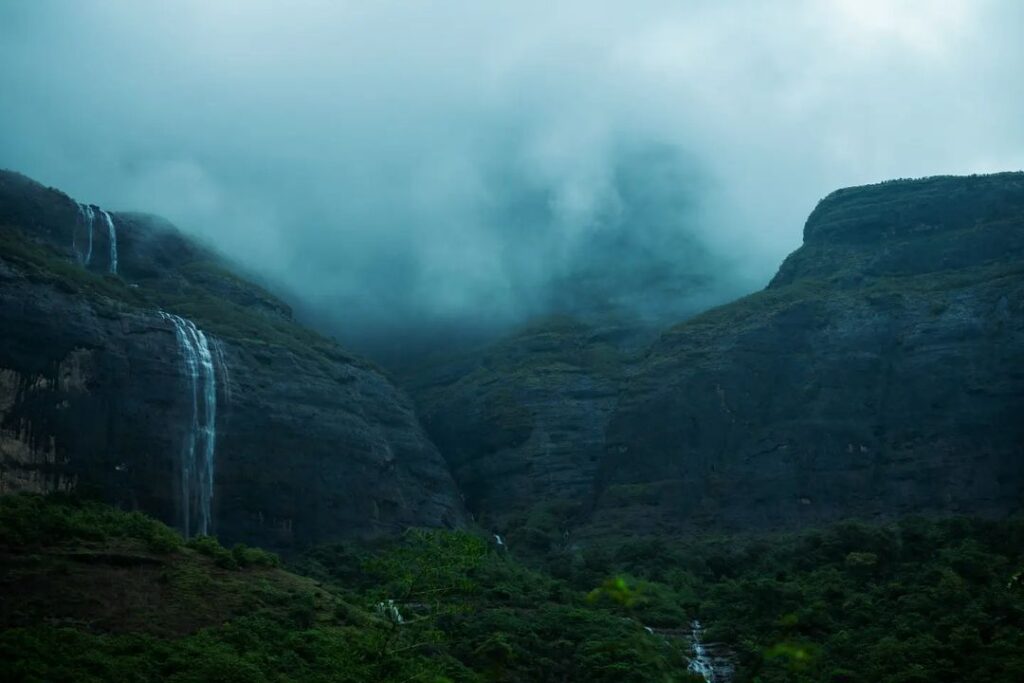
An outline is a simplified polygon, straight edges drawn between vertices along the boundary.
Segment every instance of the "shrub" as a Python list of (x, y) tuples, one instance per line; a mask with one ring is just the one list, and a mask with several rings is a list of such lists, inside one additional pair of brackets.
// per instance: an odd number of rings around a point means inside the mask
[(238, 569), (238, 564), (232, 552), (222, 547), (215, 537), (205, 535), (202, 535), (191, 538), (186, 545), (190, 548), (205, 556), (212, 558), (217, 566), (227, 569)]
[(49, 545), (83, 541), (97, 542), (112, 538), (134, 539), (143, 542), (150, 551), (170, 554), (182, 545), (181, 536), (167, 526), (138, 512), (126, 512), (95, 502), (82, 500), (63, 494), (44, 496), (33, 494), (16, 494), (0, 497), (0, 542), (13, 546)]
[(278, 567), (280, 564), (280, 559), (276, 554), (257, 548), (252, 548), (240, 543), (236, 543), (231, 550), (231, 554), (236, 563), (240, 567)]

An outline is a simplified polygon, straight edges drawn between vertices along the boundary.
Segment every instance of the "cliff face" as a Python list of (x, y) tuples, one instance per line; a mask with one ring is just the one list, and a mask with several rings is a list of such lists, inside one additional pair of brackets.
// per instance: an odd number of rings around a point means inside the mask
[(395, 532), (409, 525), (457, 526), (463, 523), (462, 503), (444, 462), (421, 428), (409, 402), (379, 371), (291, 321), (288, 307), (258, 287), (234, 276), (220, 259), (155, 218), (113, 213), (118, 249), (118, 275), (111, 274), (107, 229), (102, 222), (94, 225), (91, 262), (82, 265), (82, 246), (88, 238), (79, 206), (64, 195), (15, 174), (0, 173), (0, 411), (0, 491), (71, 489), (93, 492), (125, 507), (142, 509), (180, 527), (183, 522), (182, 450), (196, 431), (193, 392), (174, 322), (159, 314), (163, 309), (193, 321), (207, 336), (216, 380), (214, 472), (211, 509), (214, 531), (226, 541), (245, 540), (283, 548), (331, 538)]
[(561, 507), (567, 513), (589, 498), (605, 447), (604, 436), (624, 376), (630, 371), (630, 359), (636, 355), (634, 334), (616, 326), (588, 324), (569, 318), (554, 318), (536, 322), (503, 340), (415, 374), (408, 381), (426, 429), (447, 459), (471, 510), (482, 523), (504, 534), (515, 517), (538, 505)]
[(821, 202), (807, 221), (804, 245), (787, 259), (768, 289), (670, 329), (651, 349), (639, 373), (622, 394), (607, 433), (607, 446), (592, 524), (597, 528), (643, 528), (788, 526), (849, 516), (871, 517), (913, 512), (1004, 514), (1019, 508), (1024, 490), (1024, 192), (1024, 173), (898, 182), (838, 191)]
[(1024, 497), (1024, 174), (893, 182), (838, 191), (821, 202), (807, 221), (804, 244), (784, 262), (768, 289), (675, 326), (649, 345), (641, 332), (623, 325), (555, 319), (533, 325), (498, 343), (406, 375), (426, 432), (409, 402), (380, 372), (292, 321), (287, 305), (233, 273), (222, 260), (156, 218), (115, 213), (119, 272), (110, 274), (113, 252), (102, 223), (93, 231), (89, 263), (83, 207), (16, 174), (0, 174), (0, 491), (82, 489), (180, 525), (189, 487), (182, 479), (183, 447), (203, 440), (202, 410), (208, 403), (190, 381), (181, 340), (163, 310), (194, 321), (208, 336), (216, 388), (213, 530), (227, 541), (250, 540), (283, 548), (334, 537), (394, 532), (408, 525), (457, 526), (464, 522), (463, 501), (488, 528), (540, 546), (567, 542), (566, 529), (599, 535), (794, 526), (845, 517), (889, 516), (907, 512), (1010, 513)]
[(671, 532), (698, 527), (725, 529), (792, 526), (849, 516), (887, 516), (907, 512), (1008, 513), (1024, 498), (1024, 173), (900, 182), (837, 191), (821, 202), (807, 222), (804, 245), (788, 257), (767, 289), (667, 330), (638, 360), (620, 352), (592, 329), (544, 326), (491, 347), (463, 367), (449, 365), (432, 381), (411, 384), (428, 430), (449, 461), (474, 510), (493, 515), (495, 510), (530, 509), (558, 496), (576, 507), (556, 523), (596, 534)]

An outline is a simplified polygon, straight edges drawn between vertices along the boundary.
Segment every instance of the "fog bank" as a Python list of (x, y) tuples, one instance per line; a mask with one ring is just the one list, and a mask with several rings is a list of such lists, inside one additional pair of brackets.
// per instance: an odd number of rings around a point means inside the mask
[(364, 343), (429, 328), (502, 326), (554, 311), (627, 312), (665, 322), (762, 286), (800, 239), (803, 221), (816, 201), (834, 188), (892, 178), (1024, 168), (1024, 4), (1011, 0), (868, 0), (603, 3), (216, 2), (46, 1), (0, 4), (0, 164), (104, 207), (157, 212), (293, 293), (301, 308), (340, 337)]

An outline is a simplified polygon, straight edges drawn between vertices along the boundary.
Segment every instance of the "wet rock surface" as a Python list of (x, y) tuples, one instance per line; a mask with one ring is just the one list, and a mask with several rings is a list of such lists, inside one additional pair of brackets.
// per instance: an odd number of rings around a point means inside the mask
[(212, 529), (226, 542), (246, 541), (283, 549), (334, 538), (397, 532), (410, 525), (459, 526), (464, 522), (463, 506), (447, 466), (420, 426), (410, 401), (376, 369), (293, 323), (288, 308), (261, 289), (231, 274), (215, 256), (154, 219), (114, 213), (119, 228), (120, 276), (107, 275), (101, 263), (91, 273), (76, 263), (71, 248), (76, 222), (75, 202), (18, 175), (0, 173), (0, 222), (4, 239), (0, 266), (0, 491), (75, 489), (131, 509), (141, 509), (177, 526), (181, 515), (180, 450), (191, 421), (192, 405), (173, 324), (157, 313), (164, 306), (192, 319), (217, 343), (218, 404)]

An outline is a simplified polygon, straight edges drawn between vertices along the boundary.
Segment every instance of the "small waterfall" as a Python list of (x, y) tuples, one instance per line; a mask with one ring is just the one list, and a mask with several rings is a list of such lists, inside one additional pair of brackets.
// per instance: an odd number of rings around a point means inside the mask
[(182, 527), (186, 538), (196, 534), (209, 534), (212, 526), (211, 510), (215, 465), (217, 386), (215, 368), (208, 338), (193, 322), (176, 315), (160, 312), (161, 317), (174, 325), (177, 340), (182, 354), (185, 374), (188, 380), (192, 407), (191, 423), (181, 451), (181, 501)]
[(691, 632), (693, 657), (690, 662), (688, 670), (699, 675), (708, 683), (715, 683), (716, 679), (714, 667), (701, 639), (702, 633), (702, 626), (699, 620), (694, 619), (691, 623)]
[(80, 252), (77, 245), (77, 230), (73, 240), (73, 248), (80, 262), (84, 265), (89, 265), (91, 259), (93, 248), (93, 230), (95, 219), (95, 212), (92, 206), (78, 203), (79, 217), (86, 229), (87, 235), (87, 247), (84, 253)]
[(377, 613), (384, 617), (393, 624), (400, 625), (404, 623), (404, 619), (399, 610), (398, 607), (393, 599), (389, 599), (377, 603), (376, 608)]
[(117, 274), (118, 266), (118, 256), (116, 228), (112, 217), (107, 211), (91, 205), (78, 203), (79, 222), (84, 226), (87, 239), (86, 247), (83, 252), (78, 245), (78, 232), (77, 227), (73, 235), (73, 251), (82, 265), (89, 266), (91, 262), (94, 242), (94, 231), (97, 209), (102, 216), (107, 226), (109, 243), (109, 271)]
[(117, 273), (118, 267), (118, 261), (117, 242), (116, 229), (111, 215), (107, 211), (100, 209), (107, 225), (109, 241), (109, 269), (111, 273)]
[(499, 534), (493, 534), (496, 544), (499, 547), (504, 547), (504, 542), (502, 538)]
[(220, 383), (225, 401), (230, 405), (232, 398), (231, 379), (228, 365), (225, 358), (223, 346), (220, 340), (213, 338), (211, 342), (214, 353), (221, 372), (221, 381)]

